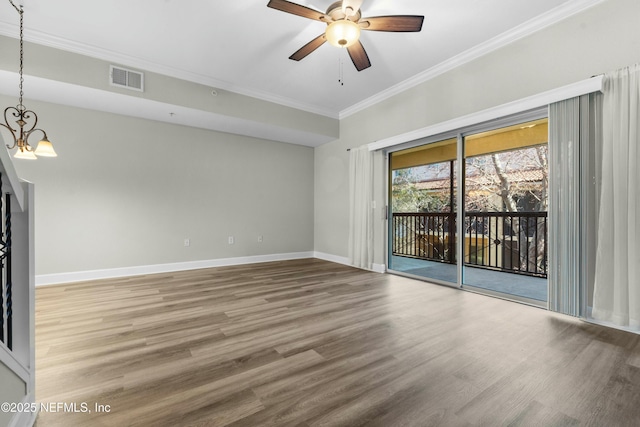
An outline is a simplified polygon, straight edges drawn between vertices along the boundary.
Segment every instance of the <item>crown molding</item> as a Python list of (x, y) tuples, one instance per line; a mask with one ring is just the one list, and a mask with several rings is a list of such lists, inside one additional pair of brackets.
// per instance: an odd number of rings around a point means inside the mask
[[(125, 66), (159, 74), (223, 90), (273, 103), (303, 111), (337, 119), (339, 114), (335, 111), (321, 108), (317, 106), (299, 102), (295, 100), (255, 89), (240, 87), (227, 82), (204, 75), (168, 66), (151, 61), (127, 55), (110, 50), (72, 41), (45, 33), (31, 28), (24, 37), (25, 41), (78, 54)], [(19, 31), (19, 26), (0, 22), (0, 35), (15, 38)]]
[(442, 62), (435, 66), (356, 104), (340, 112), (338, 118), (343, 119), (407, 90), (503, 47), (590, 8), (607, 0), (571, 0), (559, 6), (514, 28)]
[[(335, 119), (343, 119), (458, 67), (590, 8), (608, 0), (571, 0), (545, 13), (445, 61), (379, 93), (338, 112), (255, 89), (241, 87), (201, 74), (191, 72), (89, 45), (68, 40), (35, 30), (30, 30), (24, 40), (34, 43), (83, 55), (122, 65), (168, 76), (243, 95)], [(0, 35), (14, 38), (18, 31), (17, 25), (0, 22)]]

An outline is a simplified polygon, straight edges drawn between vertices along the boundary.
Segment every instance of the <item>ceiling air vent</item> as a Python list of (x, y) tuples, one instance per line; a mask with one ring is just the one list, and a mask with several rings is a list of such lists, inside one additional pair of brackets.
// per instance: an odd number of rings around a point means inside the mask
[(143, 92), (144, 88), (144, 77), (143, 73), (138, 72), (111, 65), (110, 68), (110, 85), (126, 88)]

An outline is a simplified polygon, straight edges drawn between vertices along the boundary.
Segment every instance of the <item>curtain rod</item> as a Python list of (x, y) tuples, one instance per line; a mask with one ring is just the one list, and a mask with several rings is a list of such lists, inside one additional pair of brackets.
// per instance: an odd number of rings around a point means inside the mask
[(542, 107), (549, 104), (593, 92), (602, 90), (603, 74), (598, 76), (570, 84), (517, 100), (448, 120), (419, 129), (367, 144), (370, 151), (380, 150), (407, 142), (470, 126), (483, 122), (497, 119), (529, 110)]

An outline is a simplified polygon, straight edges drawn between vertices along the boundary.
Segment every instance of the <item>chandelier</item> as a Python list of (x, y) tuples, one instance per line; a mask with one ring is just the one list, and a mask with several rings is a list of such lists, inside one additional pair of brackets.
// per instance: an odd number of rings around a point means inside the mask
[[(19, 74), (20, 78), (19, 87), (19, 101), (17, 107), (7, 107), (4, 111), (4, 119), (5, 123), (0, 123), (0, 125), (10, 130), (13, 137), (13, 144), (7, 144), (7, 148), (10, 150), (17, 148), (14, 158), (23, 159), (35, 159), (39, 156), (48, 157), (56, 157), (57, 155), (44, 130), (36, 128), (38, 120), (37, 114), (33, 111), (26, 108), (23, 104), (23, 19), (24, 12), (21, 4), (19, 8), (10, 0), (8, 0), (20, 15), (20, 65)], [(28, 141), (31, 135), (39, 131), (42, 133), (42, 137), (34, 151)], [(12, 127), (10, 121), (15, 122), (19, 128)]]

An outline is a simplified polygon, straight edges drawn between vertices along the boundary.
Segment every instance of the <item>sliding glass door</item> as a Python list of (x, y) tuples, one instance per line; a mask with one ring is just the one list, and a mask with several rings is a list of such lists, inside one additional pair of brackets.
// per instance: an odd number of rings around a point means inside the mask
[(533, 303), (547, 303), (548, 248), (547, 243), (548, 221), (548, 127), (546, 118), (464, 136), (464, 241), (463, 285), (475, 290), (499, 294)]
[(426, 145), (391, 153), (390, 158), (390, 174), (389, 269), (408, 274), (418, 276), (440, 283), (458, 285), (458, 278), (456, 264), (456, 239), (457, 159), (457, 139), (453, 138), (434, 142)]
[(502, 125), (488, 125), (466, 133), (462, 131), (453, 138), (443, 139), (390, 153), (389, 160), (389, 270), (480, 292), (493, 294), (542, 306), (547, 300), (548, 249), (547, 244), (548, 220), (548, 126), (546, 117)]

